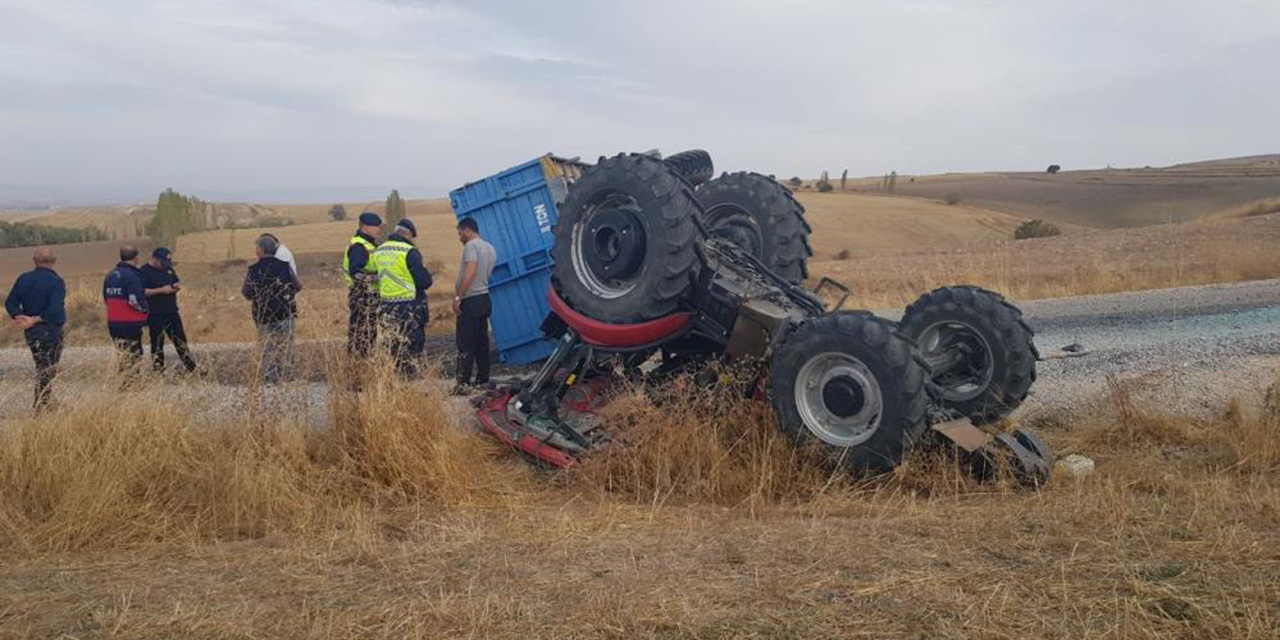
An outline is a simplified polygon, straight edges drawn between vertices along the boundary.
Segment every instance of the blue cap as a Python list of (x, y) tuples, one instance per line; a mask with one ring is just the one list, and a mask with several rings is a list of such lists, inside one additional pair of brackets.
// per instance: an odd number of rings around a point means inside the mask
[(416, 228), (414, 224), (409, 219), (405, 218), (400, 220), (396, 223), (397, 226), (409, 230), (416, 239), (417, 233)]
[(382, 220), (378, 214), (371, 212), (365, 212), (360, 214), (358, 221), (361, 226), (381, 226)]
[(152, 257), (158, 260), (166, 266), (171, 266), (171, 250), (165, 247), (156, 247), (152, 253)]

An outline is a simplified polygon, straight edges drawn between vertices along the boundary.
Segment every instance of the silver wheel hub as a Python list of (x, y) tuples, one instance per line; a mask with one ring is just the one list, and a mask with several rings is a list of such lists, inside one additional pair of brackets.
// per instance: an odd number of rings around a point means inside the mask
[(990, 346), (980, 332), (968, 324), (957, 321), (940, 321), (928, 326), (921, 332), (918, 342), (921, 355), (930, 365), (934, 379), (943, 389), (943, 395), (946, 400), (960, 402), (971, 400), (981, 395), (990, 386), (994, 373), (992, 363), (994, 357)]
[(633, 199), (615, 194), (592, 206), (571, 229), (571, 257), (573, 269), (579, 281), (594, 295), (603, 299), (618, 299), (631, 292), (642, 277), (645, 270), (646, 235), (640, 213)]
[(883, 409), (883, 396), (880, 385), (871, 371), (861, 360), (849, 354), (838, 352), (828, 352), (813, 356), (801, 368), (796, 379), (795, 398), (798, 411), (805, 426), (812, 434), (825, 443), (836, 446), (849, 447), (862, 443), (871, 437), (880, 425)]

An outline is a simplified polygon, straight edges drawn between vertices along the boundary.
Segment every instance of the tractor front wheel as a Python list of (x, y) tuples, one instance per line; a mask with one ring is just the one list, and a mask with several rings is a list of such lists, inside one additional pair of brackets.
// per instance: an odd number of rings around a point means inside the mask
[(770, 370), (772, 399), (783, 429), (801, 446), (813, 446), (838, 465), (856, 472), (885, 472), (898, 465), (905, 451), (925, 432), (928, 397), (924, 385), (926, 377), (923, 367), (915, 360), (911, 342), (897, 333), (893, 323), (866, 312), (840, 312), (807, 320), (792, 332), (775, 354)]
[(1036, 376), (1035, 366), (1038, 356), (1033, 340), (1034, 333), (1023, 319), (1021, 311), (997, 293), (974, 286), (952, 286), (935, 289), (906, 308), (900, 325), (902, 332), (916, 341), (923, 360), (928, 364), (931, 379), (940, 396), (942, 407), (967, 417), (980, 426), (997, 422), (1018, 407), (1025, 399)]

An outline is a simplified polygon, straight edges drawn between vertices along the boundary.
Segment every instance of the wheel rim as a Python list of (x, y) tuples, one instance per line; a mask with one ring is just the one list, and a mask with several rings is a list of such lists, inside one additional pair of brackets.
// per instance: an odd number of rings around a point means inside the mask
[(752, 215), (743, 209), (734, 205), (722, 205), (709, 211), (707, 215), (708, 226), (711, 236), (728, 240), (757, 258), (762, 257), (764, 244), (763, 233)]
[(632, 291), (644, 272), (647, 244), (641, 209), (632, 197), (614, 194), (606, 197), (589, 208), (579, 221), (574, 224), (571, 235), (573, 268), (580, 282), (596, 296), (607, 299), (616, 299)]
[(879, 427), (883, 410), (883, 397), (880, 385), (871, 371), (860, 359), (845, 353), (829, 352), (813, 356), (801, 368), (796, 378), (795, 398), (800, 417), (809, 431), (823, 442), (836, 446), (847, 447), (862, 443), (872, 436)]
[(922, 331), (918, 342), (922, 356), (929, 364), (933, 381), (941, 387), (946, 400), (957, 402), (969, 401), (981, 395), (989, 386), (993, 377), (994, 358), (990, 345), (980, 332), (967, 323), (956, 321), (940, 321), (928, 326)]

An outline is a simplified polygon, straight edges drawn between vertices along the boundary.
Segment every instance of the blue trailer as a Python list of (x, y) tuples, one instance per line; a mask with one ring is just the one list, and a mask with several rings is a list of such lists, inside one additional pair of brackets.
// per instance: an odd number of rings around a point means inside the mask
[(558, 219), (558, 205), (563, 203), (570, 184), (580, 176), (585, 164), (548, 154), (455, 189), (450, 194), (450, 202), (457, 218), (471, 217), (477, 221), (482, 236), (496, 248), (497, 260), (489, 285), (492, 308), (491, 326), (500, 359), (504, 363), (525, 364), (544, 359), (554, 349), (554, 343), (543, 336), (540, 326), (550, 311), (547, 298), (553, 262), (554, 228)]

